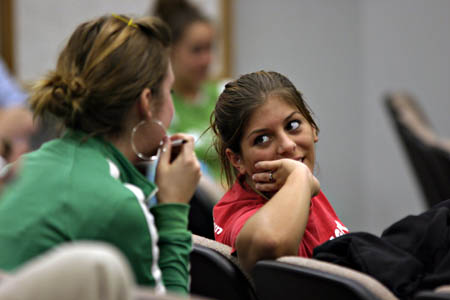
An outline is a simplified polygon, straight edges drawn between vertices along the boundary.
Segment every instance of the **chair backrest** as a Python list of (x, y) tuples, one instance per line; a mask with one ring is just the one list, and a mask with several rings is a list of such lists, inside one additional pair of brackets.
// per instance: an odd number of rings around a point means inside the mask
[(253, 269), (252, 273), (256, 288), (257, 294), (260, 300), (279, 299), (306, 299), (310, 300), (331, 299), (335, 299), (382, 300), (399, 300), (389, 290), (376, 280), (365, 274), (343, 267), (329, 263), (307, 258), (299, 257), (283, 257), (276, 260), (267, 260), (258, 262)]
[(190, 202), (190, 207), (188, 229), (194, 234), (210, 239), (214, 239), (213, 212), (214, 205), (220, 200), (224, 193), (221, 186), (208, 176), (202, 176), (197, 186), (195, 193)]
[(197, 235), (193, 235), (193, 250), (191, 254), (191, 294), (220, 299), (234, 299), (239, 300), (250, 299), (248, 300), (256, 299), (256, 293), (249, 278), (240, 267), (235, 257), (231, 255), (231, 248), (228, 246), (215, 241)]
[(8, 273), (2, 270), (0, 270), (0, 283), (4, 280), (10, 276)]
[(187, 298), (185, 295), (179, 295), (171, 293), (168, 293), (163, 295), (156, 293), (153, 289), (141, 286), (137, 286), (133, 291), (131, 299), (136, 300), (212, 300), (211, 298), (207, 298), (193, 295), (189, 295)]
[(190, 202), (190, 206), (188, 228), (192, 233), (197, 235), (211, 239), (215, 238), (214, 237), (213, 216), (213, 208), (215, 204), (209, 196), (204, 190), (201, 186), (198, 186)]
[(414, 300), (449, 300), (450, 298), (450, 285), (445, 285), (440, 287), (439, 287), (434, 290), (430, 290), (418, 292), (415, 296), (414, 294)]
[(437, 135), (432, 128), (424, 113), (414, 98), (405, 93), (393, 93), (387, 95), (385, 101), (387, 108), (404, 149), (407, 154), (416, 178), (418, 181), (428, 206), (430, 207), (443, 200), (450, 198), (450, 186), (448, 183), (450, 179), (450, 156), (449, 147), (446, 147), (444, 142)]

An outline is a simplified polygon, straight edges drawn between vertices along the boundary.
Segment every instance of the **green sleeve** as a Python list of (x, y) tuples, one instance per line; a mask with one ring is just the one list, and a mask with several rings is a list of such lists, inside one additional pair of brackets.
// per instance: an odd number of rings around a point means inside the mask
[(189, 209), (189, 205), (185, 204), (172, 203), (170, 204), (163, 204), (157, 205), (151, 208), (151, 213), (153, 214), (159, 237), (158, 243), (159, 249), (159, 266), (162, 272), (163, 280), (164, 284), (169, 291), (185, 294), (189, 292), (189, 257), (192, 247), (192, 234), (187, 229)]

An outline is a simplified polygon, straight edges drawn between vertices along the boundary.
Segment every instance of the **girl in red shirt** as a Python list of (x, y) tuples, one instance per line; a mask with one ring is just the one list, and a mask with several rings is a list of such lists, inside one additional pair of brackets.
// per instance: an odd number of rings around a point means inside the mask
[(319, 182), (313, 174), (315, 162), (315, 144), (318, 140), (318, 128), (301, 94), (287, 78), (279, 73), (262, 71), (244, 75), (235, 81), (228, 83), (219, 98), (211, 118), (211, 127), (216, 136), (214, 145), (220, 157), (223, 170), (230, 188), (214, 209), (214, 226), (216, 240), (229, 245), (235, 250), (244, 268), (250, 270), (257, 261), (263, 259), (274, 259), (281, 256), (296, 255), (311, 257), (313, 248), (328, 240), (348, 232), (347, 228), (341, 223), (327, 199), (321, 191)]

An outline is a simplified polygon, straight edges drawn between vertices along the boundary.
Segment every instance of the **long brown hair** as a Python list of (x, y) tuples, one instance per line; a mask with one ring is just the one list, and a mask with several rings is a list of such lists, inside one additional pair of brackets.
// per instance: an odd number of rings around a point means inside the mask
[(157, 95), (163, 80), (167, 73), (169, 61), (169, 48), (171, 41), (170, 29), (158, 18), (146, 17), (126, 22), (130, 17), (123, 16), (104, 16), (84, 23), (78, 26), (59, 56), (56, 68), (34, 86), (33, 93), (30, 99), (30, 104), (36, 117), (41, 116), (45, 118), (48, 112), (62, 121), (66, 127), (86, 132), (92, 135), (106, 135), (117, 134), (122, 131), (126, 114), (131, 108), (144, 88), (148, 87)]
[(306, 119), (316, 130), (319, 134), (319, 129), (312, 116), (312, 112), (304, 100), (302, 95), (296, 88), (288, 78), (281, 74), (276, 72), (259, 71), (241, 76), (237, 80), (227, 83), (224, 90), (220, 95), (210, 119), (210, 127), (213, 131), (215, 135), (214, 140), (214, 146), (219, 156), (222, 167), (222, 176), (225, 175), (228, 186), (232, 185), (236, 176), (236, 172), (228, 159), (226, 155), (226, 149), (230, 149), (237, 154), (241, 154), (241, 141), (244, 130), (253, 112), (265, 103), (269, 96), (276, 96), (290, 103), (299, 109), (299, 110)]

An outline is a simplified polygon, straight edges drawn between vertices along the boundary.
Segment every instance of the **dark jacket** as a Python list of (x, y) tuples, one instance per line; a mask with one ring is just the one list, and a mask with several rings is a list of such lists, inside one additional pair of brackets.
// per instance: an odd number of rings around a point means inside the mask
[(377, 279), (393, 292), (397, 296), (402, 299), (410, 299), (417, 291), (434, 288), (441, 285), (450, 283), (450, 200), (439, 203), (429, 210), (417, 216), (409, 216), (400, 220), (389, 227), (378, 237), (368, 233), (358, 232), (348, 234), (327, 242), (315, 248), (313, 258), (345, 266), (367, 274)]

